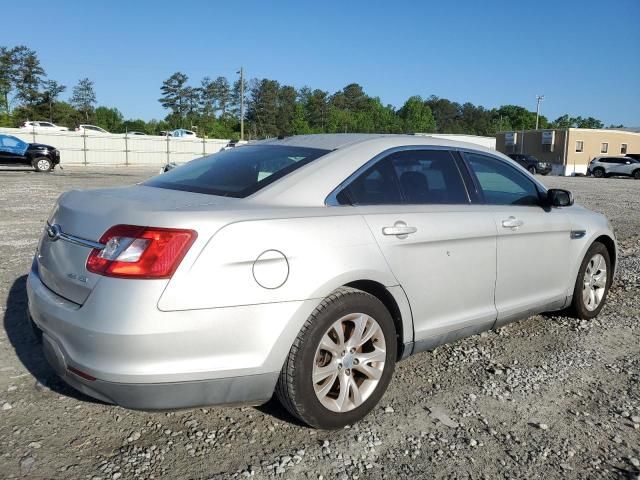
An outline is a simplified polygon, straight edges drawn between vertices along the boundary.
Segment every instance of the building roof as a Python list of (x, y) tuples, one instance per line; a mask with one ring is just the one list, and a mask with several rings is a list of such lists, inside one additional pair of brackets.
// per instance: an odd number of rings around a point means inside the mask
[(579, 132), (592, 133), (590, 132), (608, 133), (631, 134), (640, 134), (640, 128), (620, 128), (604, 129), (600, 129), (578, 128), (570, 127), (568, 128), (552, 128), (542, 129), (534, 130), (536, 129), (522, 130), (512, 130), (497, 132), (497, 134), (502, 134), (515, 132), (519, 133), (523, 133), (551, 131), (565, 131), (569, 130), (574, 132), (578, 131)]
[(640, 127), (619, 127), (611, 129), (606, 129), (609, 130), (616, 130), (634, 133), (640, 133)]

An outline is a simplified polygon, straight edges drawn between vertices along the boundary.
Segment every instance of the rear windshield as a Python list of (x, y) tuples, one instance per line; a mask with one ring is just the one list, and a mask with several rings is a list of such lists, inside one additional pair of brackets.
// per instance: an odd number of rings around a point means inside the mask
[(191, 162), (148, 180), (144, 185), (154, 187), (231, 197), (242, 198), (254, 193), (269, 184), (329, 152), (329, 150), (286, 146), (262, 145), (247, 145), (220, 152)]

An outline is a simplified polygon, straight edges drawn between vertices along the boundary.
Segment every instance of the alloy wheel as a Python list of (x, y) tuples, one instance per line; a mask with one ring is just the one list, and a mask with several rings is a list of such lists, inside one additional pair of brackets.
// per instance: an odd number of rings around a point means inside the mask
[(41, 171), (46, 171), (50, 169), (51, 165), (49, 161), (44, 159), (42, 159), (37, 162), (37, 168)]
[(332, 324), (324, 334), (315, 353), (312, 375), (313, 388), (320, 403), (330, 411), (342, 413), (355, 409), (368, 399), (375, 390), (385, 369), (387, 347), (383, 330), (375, 319), (363, 313), (353, 313), (344, 316)]
[(596, 310), (600, 304), (605, 294), (607, 283), (607, 268), (606, 261), (602, 255), (598, 253), (591, 258), (588, 262), (583, 281), (583, 285), (582, 296), (585, 308), (590, 311)]

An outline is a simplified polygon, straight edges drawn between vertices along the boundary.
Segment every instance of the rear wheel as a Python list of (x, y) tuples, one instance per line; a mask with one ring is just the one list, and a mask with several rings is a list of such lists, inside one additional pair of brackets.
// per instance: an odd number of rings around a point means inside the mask
[(40, 157), (35, 159), (33, 163), (34, 167), (37, 172), (48, 172), (52, 170), (53, 166), (52, 161), (45, 157)]
[(604, 169), (600, 168), (597, 168), (593, 170), (593, 176), (597, 178), (603, 178), (605, 175)]
[(279, 400), (288, 411), (302, 421), (313, 427), (325, 429), (333, 429), (357, 422), (373, 409), (384, 393), (392, 377), (396, 358), (396, 334), (393, 319), (384, 305), (376, 298), (360, 290), (343, 287), (333, 292), (315, 309), (296, 338), (281, 372), (276, 391)]
[(610, 258), (607, 248), (602, 243), (596, 242), (590, 247), (585, 256), (581, 265), (575, 284), (572, 305), (572, 310), (576, 317), (583, 319), (590, 319), (596, 317), (603, 308), (612, 278), (612, 274)]

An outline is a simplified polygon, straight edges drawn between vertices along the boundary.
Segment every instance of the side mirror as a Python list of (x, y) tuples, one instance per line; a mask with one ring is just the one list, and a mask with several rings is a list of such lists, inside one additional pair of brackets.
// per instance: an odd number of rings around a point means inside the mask
[(574, 201), (572, 193), (570, 191), (562, 189), (549, 189), (547, 192), (547, 198), (549, 206), (558, 207), (564, 207), (573, 205)]
[(630, 161), (626, 161), (626, 164), (629, 165), (632, 163)]

